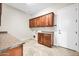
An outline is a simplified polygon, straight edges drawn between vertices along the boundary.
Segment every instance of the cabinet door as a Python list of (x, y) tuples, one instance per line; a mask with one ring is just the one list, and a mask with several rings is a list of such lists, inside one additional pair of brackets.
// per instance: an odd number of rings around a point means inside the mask
[(29, 27), (32, 27), (32, 20), (29, 20)]
[(41, 39), (42, 33), (38, 33), (38, 43), (41, 43)]
[(52, 47), (52, 45), (51, 42), (52, 44), (51, 39), (51, 34), (44, 34), (44, 45), (49, 46), (47, 47)]
[(41, 25), (44, 27), (49, 27), (54, 26), (54, 14), (53, 13), (49, 13), (49, 14), (42, 16), (41, 17)]
[(49, 20), (49, 15), (44, 16), (46, 17), (45, 21), (45, 25), (46, 27), (49, 26), (49, 22), (50, 18)]
[(36, 18), (37, 22), (36, 20), (37, 23), (37, 25), (36, 23), (37, 27), (40, 27), (40, 17)]
[(11, 49), (10, 49), (6, 52), (8, 52), (10, 56), (22, 56), (23, 54), (23, 46), (21, 46)]
[(1, 53), (0, 56), (23, 56), (23, 45), (21, 45), (21, 46), (10, 49), (7, 50)]
[(36, 19), (37, 21), (36, 17), (34, 20), (33, 18), (33, 27), (37, 27)]
[(41, 27), (45, 27), (45, 22), (46, 16), (41, 16)]
[(32, 23), (33, 28), (35, 26), (35, 22), (33, 18)]
[(42, 33), (38, 33), (38, 43), (43, 44), (43, 40), (44, 42), (43, 38), (44, 40), (44, 34)]
[(39, 17), (39, 22), (38, 20), (39, 24), (39, 27), (43, 26), (41, 24), (42, 20), (41, 22), (41, 17)]
[(35, 22), (35, 26), (38, 27), (38, 21), (36, 17)]
[(52, 13), (48, 14), (48, 26), (54, 26), (54, 15), (55, 14)]
[(36, 19), (36, 26), (38, 27), (39, 26), (38, 19), (37, 17)]

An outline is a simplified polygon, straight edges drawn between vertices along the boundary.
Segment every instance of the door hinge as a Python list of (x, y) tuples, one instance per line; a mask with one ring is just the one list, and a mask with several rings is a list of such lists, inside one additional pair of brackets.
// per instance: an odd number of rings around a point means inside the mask
[(75, 8), (76, 10), (77, 12), (77, 8)]
[(77, 35), (77, 32), (76, 33)]
[(77, 47), (77, 42), (75, 44)]
[(77, 20), (76, 18), (76, 22), (77, 24)]

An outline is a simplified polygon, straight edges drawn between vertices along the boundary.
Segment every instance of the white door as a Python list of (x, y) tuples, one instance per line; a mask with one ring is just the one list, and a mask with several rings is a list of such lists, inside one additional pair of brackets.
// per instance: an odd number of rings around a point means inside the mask
[(75, 50), (77, 50), (77, 15), (76, 6), (77, 8), (76, 4), (73, 4), (73, 5), (66, 7), (58, 11), (57, 16), (57, 37), (58, 37), (57, 41), (58, 45), (64, 47), (69, 48)]

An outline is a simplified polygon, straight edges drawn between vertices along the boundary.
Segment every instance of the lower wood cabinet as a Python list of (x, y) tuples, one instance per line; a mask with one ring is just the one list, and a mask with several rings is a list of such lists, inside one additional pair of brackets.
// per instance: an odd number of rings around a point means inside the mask
[(2, 52), (0, 55), (1, 56), (23, 56), (23, 45), (21, 45), (19, 46), (11, 49), (7, 49), (7, 50)]
[(52, 45), (51, 42), (52, 44), (51, 40), (52, 42), (51, 38), (51, 34), (44, 34), (44, 45), (49, 46), (47, 47), (52, 47)]
[(42, 44), (49, 47), (52, 47), (54, 43), (54, 33), (50, 34), (51, 33), (38, 33), (38, 43)]
[(43, 44), (44, 36), (44, 34), (42, 33), (38, 33), (38, 43)]

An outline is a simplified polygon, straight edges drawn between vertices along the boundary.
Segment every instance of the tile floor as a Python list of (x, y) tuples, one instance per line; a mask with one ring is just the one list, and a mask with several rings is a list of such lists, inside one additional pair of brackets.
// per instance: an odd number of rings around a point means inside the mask
[(33, 40), (27, 40), (25, 44), (24, 43), (23, 52), (24, 56), (79, 56), (79, 52), (78, 52), (68, 49), (60, 47), (53, 46), (52, 48), (47, 47), (43, 45), (37, 43), (37, 41)]

